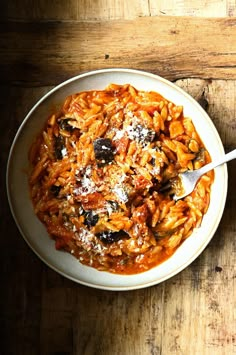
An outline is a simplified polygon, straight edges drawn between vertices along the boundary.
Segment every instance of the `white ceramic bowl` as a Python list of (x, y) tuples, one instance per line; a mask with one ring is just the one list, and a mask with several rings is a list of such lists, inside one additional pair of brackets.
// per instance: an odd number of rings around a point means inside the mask
[(192, 234), (179, 248), (172, 257), (158, 266), (144, 273), (133, 275), (118, 275), (100, 271), (83, 265), (68, 253), (55, 250), (54, 242), (49, 237), (44, 227), (35, 215), (29, 194), (28, 180), (26, 172), (28, 168), (28, 152), (33, 139), (41, 130), (51, 108), (59, 107), (67, 95), (81, 91), (96, 89), (103, 89), (111, 83), (124, 84), (129, 83), (140, 90), (152, 90), (160, 93), (166, 98), (176, 104), (184, 106), (184, 114), (192, 118), (198, 132), (213, 160), (224, 153), (222, 142), (210, 118), (197, 102), (185, 92), (167, 80), (152, 74), (140, 71), (127, 69), (105, 69), (82, 74), (70, 79), (54, 88), (38, 101), (25, 118), (18, 131), (11, 147), (7, 169), (7, 189), (9, 202), (14, 219), (24, 239), (37, 255), (51, 268), (68, 278), (85, 285), (97, 288), (111, 290), (128, 290), (142, 288), (157, 284), (177, 274), (195, 260), (207, 245), (213, 236), (220, 221), (224, 209), (227, 192), (227, 169), (226, 164), (215, 169), (215, 180), (212, 187), (210, 205), (207, 213), (204, 217), (201, 227), (195, 230)]

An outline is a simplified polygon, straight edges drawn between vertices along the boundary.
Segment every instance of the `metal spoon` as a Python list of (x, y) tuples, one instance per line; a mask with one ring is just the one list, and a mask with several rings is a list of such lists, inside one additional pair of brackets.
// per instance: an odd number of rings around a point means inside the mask
[(191, 193), (200, 177), (211, 170), (220, 165), (236, 158), (236, 149), (232, 151), (219, 158), (219, 159), (208, 164), (199, 169), (191, 171), (187, 171), (178, 175), (178, 179), (180, 183), (181, 188), (180, 189), (180, 193), (176, 193), (173, 197), (173, 199), (177, 201), (178, 200), (183, 198)]

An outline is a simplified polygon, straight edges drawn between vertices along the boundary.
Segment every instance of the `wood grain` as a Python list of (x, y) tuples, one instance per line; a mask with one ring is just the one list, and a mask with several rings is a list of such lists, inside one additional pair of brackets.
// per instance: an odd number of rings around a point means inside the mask
[(127, 1), (123, 0), (99, 0), (95, 1), (89, 0), (69, 0), (65, 1), (51, 0), (39, 0), (35, 1), (31, 0), (24, 0), (23, 2), (18, 0), (12, 0), (3, 2), (0, 14), (0, 18), (4, 18), (9, 20), (38, 21), (69, 21), (84, 21), (124, 19), (134, 19), (138, 17), (151, 16), (186, 16), (209, 17), (223, 17), (236, 15), (236, 4), (234, 0), (210, 0), (206, 1), (202, 0), (134, 0)]
[(147, 18), (143, 17), (134, 20), (93, 22), (63, 23), (59, 22), (47, 23), (43, 26), (39, 23), (14, 23), (0, 24), (0, 30), (2, 34), (0, 41), (0, 45), (4, 53), (1, 60), (1, 76), (2, 82), (12, 82), (31, 83), (38, 85), (56, 84), (65, 79), (85, 71), (101, 68), (116, 67), (130, 67), (153, 72), (171, 80), (188, 77), (236, 79), (236, 18), (214, 19), (170, 17), (155, 17)]
[(33, 21), (37, 20), (41, 21), (58, 20), (66, 21), (71, 20), (71, 21), (82, 20), (97, 20), (132, 19), (141, 16), (150, 16), (149, 7), (149, 0), (134, 0), (130, 1), (118, 0), (99, 0), (95, 1), (91, 0), (65, 0), (67, 1), (47, 0), (24, 0), (24, 7), (21, 1), (17, 0), (5, 1), (3, 4), (3, 8), (0, 14), (0, 18), (4, 18), (10, 20), (24, 20)]
[(220, 134), (221, 139), (227, 152), (236, 148), (235, 138), (236, 130), (236, 124), (235, 120), (236, 116), (236, 105), (235, 101), (236, 95), (236, 80), (214, 80), (192, 79), (186, 79), (184, 80), (177, 80), (176, 84), (187, 92), (192, 96), (200, 103), (204, 100), (207, 107), (207, 111), (217, 129)]
[(78, 3), (78, 20), (101, 20), (134, 19), (140, 16), (150, 16), (149, 7), (149, 2), (146, 0), (124, 1), (122, 0), (107, 0), (95, 1), (80, 0)]
[[(58, 354), (83, 355), (97, 354), (102, 355), (136, 355), (165, 354), (228, 355), (234, 354), (236, 345), (235, 320), (235, 302), (236, 222), (234, 216), (234, 208), (236, 201), (235, 185), (236, 173), (236, 162), (232, 160), (229, 164), (229, 192), (225, 211), (219, 227), (210, 244), (197, 260), (179, 274), (162, 284), (146, 289), (129, 292), (111, 292), (92, 289), (82, 286), (64, 278), (43, 264), (28, 247), (17, 230), (7, 206), (3, 173), (1, 184), (1, 206), (6, 206), (1, 211), (1, 235), (8, 236), (2, 240), (1, 275), (1, 283), (4, 287), (0, 295), (1, 317), (0, 332), (2, 336), (1, 347), (3, 354), (17, 354), (19, 347), (24, 355), (54, 355)], [(208, 111), (220, 134), (227, 149), (235, 148), (235, 97), (236, 93), (235, 81), (221, 80), (186, 79), (176, 81), (177, 85), (183, 88), (198, 100), (204, 96), (208, 103)], [(10, 145), (17, 128), (32, 105), (52, 87), (25, 88), (17, 86), (11, 87), (3, 86), (1, 92), (1, 111), (8, 128), (2, 126), (1, 149), (2, 166), (5, 166)]]
[(236, 4), (234, 0), (224, 0), (220, 1), (216, 0), (207, 0), (209, 1), (201, 0), (187, 0), (189, 1), (181, 0), (168, 0), (164, 1), (160, 0), (149, 0), (150, 8), (150, 12), (151, 16), (159, 15), (186, 16), (214, 17), (236, 16)]
[(236, 283), (236, 227), (235, 214), (236, 194), (235, 190), (236, 170), (236, 161), (228, 162), (229, 178), (228, 198), (222, 220), (212, 240), (206, 249), (190, 266), (174, 277), (163, 283), (150, 288), (129, 292), (110, 292), (88, 288), (75, 283), (59, 275), (40, 261), (25, 243), (14, 222), (8, 205), (5, 184), (6, 163), (11, 143), (18, 128), (27, 113), (40, 97), (61, 81), (81, 72), (105, 67), (130, 67), (147, 70), (170, 79), (189, 93), (205, 107), (220, 135), (227, 152), (235, 148), (236, 120), (236, 19), (235, 0), (211, 0), (207, 1), (185, 0), (133, 0), (129, 1), (117, 0), (70, 0), (66, 1), (50, 0), (12, 0), (1, 3), (0, 24), (0, 68), (1, 72), (0, 99), (0, 165), (0, 222), (1, 247), (0, 252), (0, 284), (0, 353), (4, 355), (111, 355), (231, 355), (236, 354)]
[(7, 20), (18, 20), (22, 21), (30, 20), (34, 21), (40, 19), (41, 21), (46, 20), (62, 20), (66, 21), (71, 19), (72, 21), (77, 19), (77, 1), (73, 0), (62, 1), (52, 0), (49, 1), (45, 0), (36, 0), (38, 1), (30, 0), (26, 0), (22, 1), (18, 0), (13, 0), (11, 1), (4, 1), (2, 5), (2, 10), (0, 14), (0, 18)]

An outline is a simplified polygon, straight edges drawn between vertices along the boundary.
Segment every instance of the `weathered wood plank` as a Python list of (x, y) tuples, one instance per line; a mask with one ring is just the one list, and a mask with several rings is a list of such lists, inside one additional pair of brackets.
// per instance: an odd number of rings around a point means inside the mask
[(7, 200), (5, 177), (7, 160), (10, 147), (15, 134), (26, 113), (45, 91), (49, 91), (49, 88), (30, 89), (14, 88), (9, 86), (0, 86), (0, 109), (2, 117), (0, 121), (0, 162), (1, 166), (0, 181), (0, 194), (1, 198), (0, 209), (0, 233), (1, 237), (0, 266), (1, 271), (0, 276), (1, 291), (0, 294), (0, 334), (1, 354), (12, 354), (41, 355), (40, 350), (40, 330), (41, 308), (41, 286), (42, 268), (46, 268), (29, 248), (18, 231), (11, 215)]
[(227, 15), (230, 16), (236, 16), (236, 4), (235, 0), (228, 0), (227, 3)]
[(176, 83), (178, 86), (182, 88), (192, 96), (199, 102), (203, 102), (206, 107), (207, 105), (207, 111), (218, 131), (219, 132), (226, 151), (232, 150), (236, 148), (235, 136), (236, 124), (236, 104), (235, 100), (236, 94), (236, 80), (214, 80), (192, 79), (185, 79), (183, 80), (177, 80)]
[(54, 0), (46, 1), (48, 0), (36, 0), (38, 1), (30, 0), (14, 0), (10, 1), (6, 1), (2, 2), (0, 17), (1, 19), (10, 20), (30, 21), (41, 20), (39, 21), (48, 20), (77, 20), (77, 1), (75, 0), (60, 1)]
[(4, 2), (2, 10), (0, 14), (0, 18), (4, 18), (9, 20), (38, 21), (53, 20), (55, 21), (60, 20), (64, 21), (71, 20), (75, 21), (78, 20), (93, 20), (132, 19), (141, 16), (149, 16), (149, 5), (148, 0), (133, 0), (129, 1), (119, 0), (99, 0), (95, 1), (81, 0), (69, 0), (65, 1), (49, 0), (40, 0), (36, 1), (30, 0), (13, 0)]
[(40, 0), (36, 1), (30, 0), (13, 0), (3, 2), (0, 17), (10, 20), (33, 21), (37, 20), (41, 21), (48, 20), (60, 20), (64, 21), (71, 20), (75, 21), (80, 20), (97, 20), (132, 19), (143, 16), (154, 16), (158, 15), (179, 16), (217, 17), (236, 16), (236, 5), (234, 0), (211, 0), (207, 1), (201, 0), (165, 0), (132, 0), (128, 1), (122, 0), (99, 0), (95, 1), (81, 0), (73, 0), (61, 1), (53, 0), (49, 1), (45, 0)]
[(142, 16), (150, 16), (149, 9), (149, 4), (148, 0), (134, 0), (130, 1), (118, 0), (103, 0), (95, 1), (80, 0), (78, 3), (78, 20), (100, 20), (129, 19), (133, 19)]
[(214, 17), (218, 17), (235, 16), (236, 12), (236, 4), (234, 0), (210, 0), (206, 1), (202, 0), (187, 0), (189, 1), (181, 0), (168, 0), (164, 1), (160, 0), (149, 0), (150, 8), (150, 15), (153, 16), (159, 15), (178, 16), (183, 16)]
[[(235, 149), (236, 80), (207, 80), (211, 78), (235, 79), (235, 32), (236, 24), (235, 19), (186, 19), (169, 17), (138, 19), (131, 21), (100, 21), (96, 19), (119, 18), (133, 18), (147, 13), (146, 1), (133, 1), (127, 2), (110, 0), (86, 1), (50, 1), (15, 0), (4, 3), (11, 20), (68, 20), (73, 22), (63, 23), (13, 23), (0, 25), (1, 34), (0, 45), (2, 55), (0, 60), (1, 78), (7, 85), (1, 87), (0, 106), (2, 118), (0, 122), (0, 159), (1, 171), (0, 196), (1, 274), (0, 315), (1, 353), (5, 354), (44, 355), (62, 354), (67, 355), (113, 354), (138, 355), (163, 354), (230, 355), (235, 353), (236, 347), (235, 315), (236, 241), (235, 202), (236, 161), (229, 162), (229, 192), (225, 211), (219, 227), (210, 244), (197, 260), (182, 272), (166, 282), (148, 289), (126, 292), (111, 292), (95, 290), (73, 283), (46, 267), (27, 246), (17, 229), (10, 214), (5, 191), (5, 172), (7, 156), (13, 136), (22, 120), (34, 103), (54, 85), (70, 76), (92, 69), (124, 66), (147, 70), (164, 76), (174, 81), (179, 78), (197, 76), (202, 78), (177, 80), (176, 84), (204, 103), (221, 136), (226, 150)], [(188, 4), (192, 3), (192, 10), (196, 1), (179, 1), (172, 1), (174, 11), (167, 14), (174, 15), (181, 9), (183, 15), (205, 16), (218, 6), (224, 14), (226, 0), (204, 2), (206, 9), (200, 6), (191, 13)], [(235, 1), (228, 0), (226, 15), (235, 16)], [(161, 5), (167, 9), (170, 3), (150, 0), (150, 9), (154, 15), (154, 6)], [(76, 23), (77, 19), (96, 20), (94, 23)], [(30, 86), (46, 84), (51, 86), (34, 88)], [(10, 89), (10, 80), (16, 85)]]
[(80, 23), (69, 22), (65, 23), (46, 23), (42, 26), (38, 23), (16, 23), (0, 24), (0, 30), (2, 34), (0, 41), (0, 48), (4, 54), (1, 58), (1, 76), (2, 82), (12, 81), (33, 82), (37, 85), (48, 84), (57, 84), (62, 80), (88, 70), (111, 67), (130, 67), (149, 71), (158, 74), (171, 80), (188, 77), (215, 78), (232, 79), (236, 78), (236, 18), (216, 19), (165, 17), (154, 17), (152, 18), (140, 18), (135, 20)]
[[(8, 209), (4, 187), (4, 168), (2, 173), (1, 188), (2, 223), (1, 228), (2, 241), (1, 248), (1, 283), (4, 287), (1, 292), (1, 333), (4, 337), (1, 346), (1, 352), (16, 354), (20, 348), (23, 355), (52, 354), (89, 355), (93, 354), (158, 355), (165, 354), (228, 355), (234, 354), (236, 345), (235, 322), (235, 304), (236, 222), (234, 216), (236, 197), (235, 187), (236, 173), (236, 161), (229, 162), (229, 193), (225, 211), (219, 227), (210, 244), (197, 260), (186, 269), (171, 279), (159, 285), (147, 289), (128, 292), (112, 292), (90, 289), (66, 279), (45, 266), (27, 246), (14, 225)], [(189, 79), (176, 81), (176, 84), (183, 88), (198, 100), (203, 96), (208, 103), (208, 111), (220, 134), (227, 149), (235, 148), (235, 109), (236, 81)], [(11, 141), (17, 128), (32, 105), (52, 87), (27, 88), (16, 87), (11, 89), (3, 87), (1, 98), (1, 111), (5, 123), (1, 127), (0, 154), (2, 166), (5, 167), (6, 160)]]

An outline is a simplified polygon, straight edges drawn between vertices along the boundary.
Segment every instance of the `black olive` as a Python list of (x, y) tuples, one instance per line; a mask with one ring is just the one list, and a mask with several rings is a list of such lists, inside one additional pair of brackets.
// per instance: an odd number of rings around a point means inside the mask
[(57, 136), (59, 137), (55, 137), (54, 142), (54, 150), (56, 159), (61, 160), (63, 157), (63, 149), (65, 149), (65, 145), (64, 138), (61, 136)]
[(51, 193), (56, 197), (57, 197), (61, 189), (61, 186), (56, 185), (52, 185), (50, 188)]
[(150, 163), (152, 166), (155, 166), (155, 160), (156, 162), (155, 158), (151, 158)]
[(105, 243), (110, 244), (119, 240), (123, 238), (124, 237), (129, 237), (128, 233), (122, 230), (116, 232), (112, 231), (106, 231), (96, 234), (96, 238), (97, 236), (101, 241)]
[(84, 213), (84, 219), (85, 217), (84, 223), (86, 226), (91, 227), (96, 225), (99, 219), (99, 216), (98, 215), (93, 213), (92, 211), (89, 211)]
[(69, 121), (74, 120), (73, 118), (62, 118), (60, 121), (59, 125), (62, 130), (67, 130), (65, 131), (71, 132), (76, 128), (74, 127), (70, 124), (69, 125)]
[(96, 160), (99, 162), (97, 163), (101, 163), (105, 164), (111, 162), (113, 159), (113, 149), (112, 144), (110, 139), (106, 138), (98, 138), (93, 142), (93, 146)]

